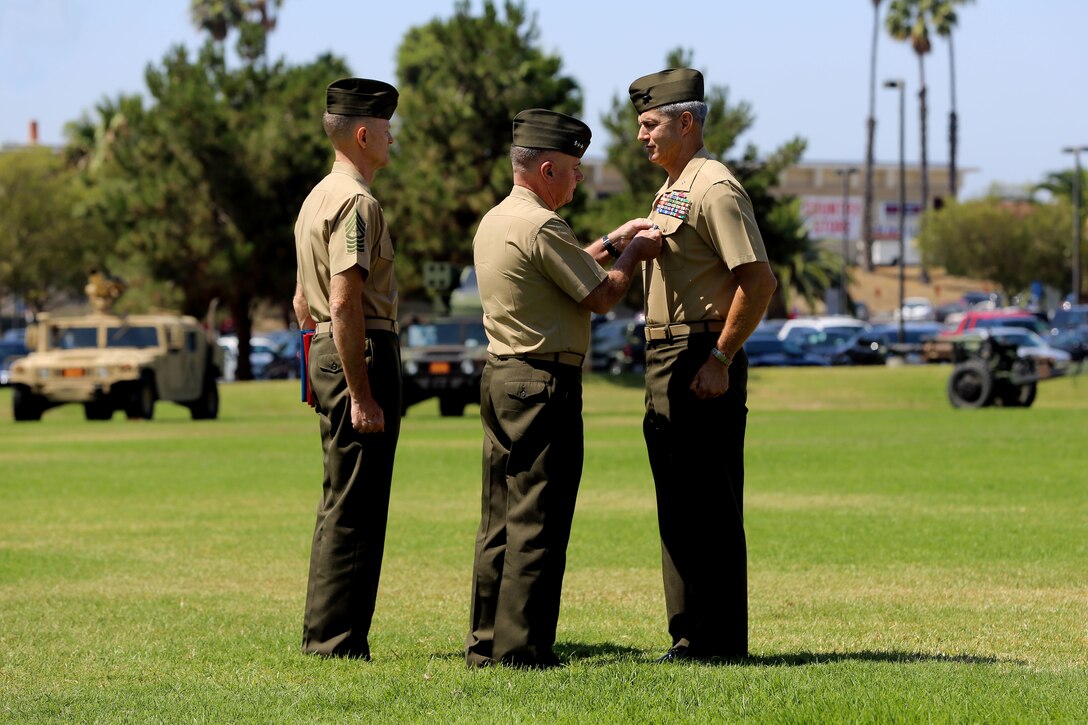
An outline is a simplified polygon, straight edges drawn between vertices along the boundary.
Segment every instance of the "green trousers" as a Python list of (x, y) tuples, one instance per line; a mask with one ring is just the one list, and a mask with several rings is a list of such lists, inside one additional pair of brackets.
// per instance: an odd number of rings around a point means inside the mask
[(580, 368), (551, 362), (491, 358), (485, 367), (481, 388), (481, 413), (484, 430), (483, 457), (482, 515), (475, 548), (469, 634), (466, 643), (466, 662), (471, 668), (499, 662), (515, 666), (548, 667), (559, 663), (551, 648), (555, 641), (567, 547), (583, 463), (582, 386)]
[(367, 366), (371, 391), (384, 412), (385, 432), (374, 434), (360, 434), (352, 427), (349, 395), (341, 361), (330, 332), (314, 336), (311, 349), (309, 375), (319, 417), (324, 460), (323, 492), (318, 508), (312, 547), (303, 628), (303, 652), (322, 655), (369, 658), (368, 634), (373, 616), (383, 553), (395, 451), (399, 434), (401, 406), (400, 354), (397, 336), (391, 332), (373, 331), (367, 332)]
[(647, 346), (645, 436), (656, 491), (668, 628), (674, 645), (686, 646), (694, 656), (734, 658), (748, 655), (746, 542), (743, 521), (743, 451), (746, 421), (747, 358), (742, 349), (735, 357), (730, 368), (730, 388), (724, 396), (699, 401), (688, 387), (718, 338), (717, 333), (704, 333)]

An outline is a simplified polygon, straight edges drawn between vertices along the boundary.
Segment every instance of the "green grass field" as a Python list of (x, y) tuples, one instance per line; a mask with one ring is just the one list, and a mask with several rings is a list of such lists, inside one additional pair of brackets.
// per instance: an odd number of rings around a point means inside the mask
[(374, 662), (332, 661), (300, 655), (301, 613), (321, 461), (316, 421), (289, 383), (239, 383), (222, 386), (222, 418), (194, 423), (182, 407), (161, 403), (152, 422), (85, 422), (77, 405), (49, 411), (41, 423), (12, 423), (8, 389), (0, 394), (0, 720), (15, 722), (715, 722), (982, 722), (1087, 721), (1088, 711), (1088, 377), (1045, 382), (1032, 409), (953, 410), (944, 396), (947, 367), (756, 371), (750, 385), (746, 501), (750, 570), (751, 660), (741, 665), (655, 665), (667, 647), (652, 485), (641, 437), (641, 381), (586, 378), (586, 464), (570, 548), (557, 650), (568, 666), (555, 671), (465, 670), (461, 650), (467, 624), (472, 547), (479, 514), (480, 425), (473, 405), (462, 420), (440, 418), (434, 401), (414, 407), (404, 422), (393, 493), (383, 578), (371, 640)]

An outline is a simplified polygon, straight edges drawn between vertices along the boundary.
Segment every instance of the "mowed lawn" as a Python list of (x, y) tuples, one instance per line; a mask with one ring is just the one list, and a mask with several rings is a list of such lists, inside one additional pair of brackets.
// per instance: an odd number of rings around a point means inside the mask
[(9, 390), (0, 390), (0, 720), (15, 722), (839, 722), (1085, 722), (1088, 712), (1088, 377), (1045, 382), (1032, 409), (952, 410), (944, 395), (948, 367), (753, 371), (750, 387), (746, 496), (752, 657), (739, 665), (656, 665), (667, 646), (653, 490), (641, 434), (641, 381), (588, 376), (585, 388), (586, 464), (570, 548), (557, 650), (567, 666), (556, 671), (465, 670), (461, 652), (467, 625), (472, 550), (479, 513), (481, 428), (474, 405), (463, 419), (440, 418), (434, 401), (411, 408), (402, 430), (370, 663), (312, 658), (299, 653), (306, 569), (322, 469), (316, 420), (289, 382), (224, 384), (220, 420), (194, 423), (182, 407), (160, 403), (151, 422), (85, 422), (77, 405), (48, 411), (41, 423), (12, 423)]

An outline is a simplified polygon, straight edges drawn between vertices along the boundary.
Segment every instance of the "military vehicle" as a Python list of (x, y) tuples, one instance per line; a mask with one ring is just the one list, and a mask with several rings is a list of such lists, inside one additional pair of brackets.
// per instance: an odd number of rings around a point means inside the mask
[(16, 421), (38, 421), (46, 410), (67, 403), (83, 403), (86, 420), (109, 420), (117, 410), (123, 410), (129, 419), (152, 419), (156, 400), (176, 402), (189, 408), (193, 419), (216, 419), (220, 402), (216, 381), (222, 370), (223, 354), (195, 317), (161, 314), (116, 316), (99, 311), (89, 315), (75, 316), (40, 315), (37, 323), (27, 329), (26, 344), (30, 354), (13, 362), (10, 373), (13, 390), (13, 414)]
[(439, 397), (439, 409), (442, 416), (463, 416), (466, 404), (480, 402), (480, 383), (487, 356), (488, 343), (481, 316), (441, 318), (415, 322), (405, 327), (401, 334), (401, 346), (403, 391), (402, 414), (406, 414), (408, 407), (433, 397)]

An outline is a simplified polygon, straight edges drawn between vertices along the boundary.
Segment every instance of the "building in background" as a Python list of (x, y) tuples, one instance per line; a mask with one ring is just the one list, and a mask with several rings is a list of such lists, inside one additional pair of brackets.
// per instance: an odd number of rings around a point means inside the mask
[[(784, 171), (779, 178), (778, 193), (797, 197), (811, 238), (828, 241), (828, 249), (841, 253), (845, 219), (848, 225), (847, 238), (854, 257), (849, 262), (855, 265), (862, 257), (861, 233), (865, 187), (864, 164), (859, 162), (802, 162)], [(899, 186), (899, 164), (875, 164), (873, 171), (873, 262), (878, 265), (895, 265), (898, 261)], [(922, 208), (921, 199), (921, 167), (908, 164), (905, 168), (907, 203), (905, 213), (906, 265), (916, 265), (920, 260), (915, 240)], [(940, 208), (946, 200), (949, 184), (948, 165), (938, 162), (929, 164), (930, 208)], [(843, 179), (836, 171), (844, 168), (855, 168), (858, 172), (849, 176), (847, 207), (844, 211)], [(962, 188), (964, 176), (973, 170), (960, 168), (957, 188)]]

